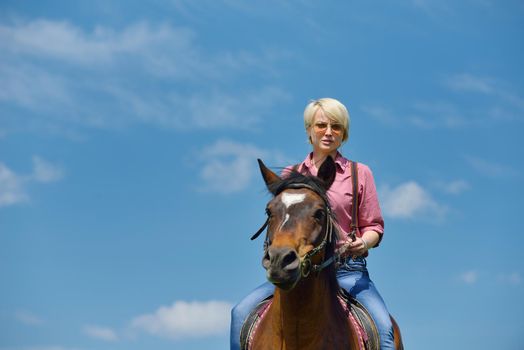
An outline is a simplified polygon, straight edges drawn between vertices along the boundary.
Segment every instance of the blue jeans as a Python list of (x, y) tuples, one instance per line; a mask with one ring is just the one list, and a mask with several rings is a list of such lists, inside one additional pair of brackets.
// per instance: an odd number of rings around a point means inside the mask
[[(393, 328), (388, 311), (384, 302), (368, 275), (365, 258), (347, 259), (346, 263), (337, 270), (337, 278), (339, 285), (359, 301), (369, 312), (375, 321), (380, 337), (381, 350), (394, 350)], [(261, 301), (274, 293), (274, 286), (267, 281), (255, 289), (232, 309), (231, 319), (230, 338), (231, 350), (240, 350), (240, 334), (242, 325), (252, 309)]]

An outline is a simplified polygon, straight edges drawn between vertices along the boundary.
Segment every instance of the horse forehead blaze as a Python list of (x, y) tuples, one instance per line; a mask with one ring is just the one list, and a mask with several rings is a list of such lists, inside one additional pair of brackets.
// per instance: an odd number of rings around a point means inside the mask
[(300, 203), (304, 201), (306, 197), (306, 193), (293, 193), (283, 192), (280, 198), (282, 202), (286, 207), (288, 210), (291, 205), (292, 205)]
[(274, 203), (278, 209), (274, 211), (276, 220), (273, 232), (272, 246), (281, 246), (289, 245), (297, 247), (304, 243), (304, 239), (309, 235), (311, 229), (306, 222), (311, 223), (305, 218), (311, 216), (306, 212), (310, 212), (313, 208), (317, 207), (316, 202), (319, 206), (322, 200), (317, 194), (307, 189), (290, 189), (283, 192), (274, 199)]

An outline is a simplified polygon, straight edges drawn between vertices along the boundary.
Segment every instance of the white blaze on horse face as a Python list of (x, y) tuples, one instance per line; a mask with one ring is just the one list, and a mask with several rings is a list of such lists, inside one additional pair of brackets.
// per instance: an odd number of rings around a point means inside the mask
[[(283, 203), (286, 207), (288, 210), (290, 206), (301, 202), (305, 199), (306, 195), (307, 194), (297, 194), (283, 193), (281, 197), (282, 204)], [(287, 213), (286, 212), (286, 216), (279, 229), (283, 229), (284, 225), (286, 224), (290, 217), (291, 216)]]
[(284, 226), (287, 222), (289, 219), (290, 216), (287, 212), (284, 220), (281, 225), (280, 224), (279, 230), (282, 230)]
[(305, 199), (306, 195), (305, 193), (299, 194), (295, 193), (295, 194), (286, 193), (282, 193), (281, 199), (283, 203), (286, 207), (288, 209), (291, 205), (296, 204), (301, 202)]

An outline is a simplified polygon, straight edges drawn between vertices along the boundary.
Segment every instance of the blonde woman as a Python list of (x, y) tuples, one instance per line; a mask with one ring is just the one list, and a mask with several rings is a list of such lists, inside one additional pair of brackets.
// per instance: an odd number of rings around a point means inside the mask
[[(344, 263), (337, 271), (337, 278), (339, 285), (366, 307), (374, 319), (379, 331), (382, 350), (394, 349), (393, 330), (389, 313), (382, 298), (370, 278), (366, 266), (367, 251), (378, 246), (384, 233), (384, 225), (372, 173), (368, 166), (358, 162), (358, 193), (359, 197), (357, 238), (353, 241), (348, 236), (352, 220), (352, 195), (351, 162), (339, 152), (339, 148), (349, 138), (350, 124), (349, 113), (344, 105), (334, 98), (323, 98), (310, 102), (306, 107), (304, 113), (304, 124), (309, 141), (312, 146), (312, 152), (307, 155), (303, 162), (294, 167), (299, 172), (305, 175), (317, 176), (318, 168), (329, 155), (335, 160), (337, 171), (334, 183), (327, 192), (331, 205), (340, 226), (339, 249), (343, 251)], [(231, 324), (231, 350), (240, 349), (240, 330), (245, 319), (257, 304), (274, 293), (274, 286), (268, 281), (257, 288), (233, 308)], [(287, 167), (283, 175), (290, 171), (292, 167)]]

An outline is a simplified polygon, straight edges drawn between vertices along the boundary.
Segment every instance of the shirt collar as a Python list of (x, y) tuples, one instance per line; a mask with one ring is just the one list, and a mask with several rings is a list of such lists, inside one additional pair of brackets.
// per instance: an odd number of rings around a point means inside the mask
[[(344, 172), (349, 164), (349, 160), (342, 156), (340, 152), (337, 151), (337, 153), (335, 159), (335, 163), (337, 167), (337, 171)], [(309, 171), (313, 166), (313, 152), (312, 152), (307, 155), (305, 159), (302, 163), (302, 168), (306, 167)]]

